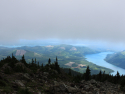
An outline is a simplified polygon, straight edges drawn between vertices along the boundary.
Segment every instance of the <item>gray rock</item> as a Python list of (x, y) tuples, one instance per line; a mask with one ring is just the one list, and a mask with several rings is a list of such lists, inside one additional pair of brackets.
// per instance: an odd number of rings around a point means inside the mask
[(25, 85), (19, 80), (15, 80), (15, 82), (18, 86), (25, 87)]
[(38, 94), (42, 94), (41, 91), (38, 91)]
[(65, 84), (64, 83), (60, 83), (56, 81), (54, 81), (54, 91), (59, 92), (63, 92), (67, 91), (67, 88)]
[(30, 79), (30, 75), (27, 73), (26, 72), (23, 76), (27, 79)]
[(97, 82), (93, 79), (91, 79), (90, 82), (92, 84), (96, 84)]
[(81, 80), (83, 81), (79, 82), (83, 84), (85, 81), (86, 80)]
[(47, 72), (43, 72), (43, 75), (48, 76), (50, 74)]
[(67, 89), (69, 93), (76, 93), (78, 90), (74, 87), (72, 87), (68, 86)]
[(3, 65), (1, 69), (5, 70), (7, 67), (9, 70), (13, 70), (12, 69), (9, 65), (8, 67), (8, 63), (7, 63)]
[(85, 89), (87, 90), (91, 87), (89, 85), (84, 85)]

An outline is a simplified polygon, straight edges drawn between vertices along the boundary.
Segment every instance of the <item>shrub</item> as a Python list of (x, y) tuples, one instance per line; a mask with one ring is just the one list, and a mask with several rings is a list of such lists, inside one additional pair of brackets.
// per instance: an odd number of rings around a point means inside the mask
[(28, 88), (24, 89), (20, 89), (17, 93), (18, 94), (32, 94), (28, 89)]
[(13, 71), (8, 68), (5, 68), (4, 71), (5, 74), (11, 74), (12, 72)]
[(2, 80), (0, 80), (0, 87), (4, 87), (7, 86), (6, 82)]
[(27, 72), (26, 69), (19, 65), (17, 65), (16, 67), (15, 65), (14, 71), (17, 72), (21, 72), (26, 73)]

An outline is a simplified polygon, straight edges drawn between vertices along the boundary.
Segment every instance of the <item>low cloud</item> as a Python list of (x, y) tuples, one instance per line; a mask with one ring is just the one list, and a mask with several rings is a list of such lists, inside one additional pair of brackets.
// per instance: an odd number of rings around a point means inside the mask
[(76, 40), (82, 40), (97, 41), (101, 41), (113, 43), (118, 43), (125, 44), (125, 13), (124, 11), (125, 7), (124, 5), (125, 1), (123, 0), (106, 0), (102, 1), (92, 0), (81, 0), (77, 1), (73, 0), (51, 0), (53, 1), (45, 0), (24, 0), (26, 1), (20, 0), (13, 1), (7, 0), (2, 0), (0, 4), (0, 14), (1, 12), (0, 19), (0, 44), (17, 44), (21, 39), (30, 40), (54, 39), (67, 40), (65, 39)]

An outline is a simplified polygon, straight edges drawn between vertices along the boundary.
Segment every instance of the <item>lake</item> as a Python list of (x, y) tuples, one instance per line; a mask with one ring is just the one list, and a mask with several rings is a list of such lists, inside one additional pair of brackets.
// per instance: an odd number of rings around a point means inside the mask
[(100, 52), (102, 53), (91, 54), (85, 55), (86, 60), (100, 66), (108, 68), (113, 70), (115, 71), (110, 74), (113, 74), (114, 77), (117, 73), (117, 70), (120, 74), (121, 76), (122, 74), (125, 75), (125, 69), (123, 69), (114, 65), (113, 65), (109, 63), (104, 60), (106, 58), (107, 54), (112, 54), (115, 52)]

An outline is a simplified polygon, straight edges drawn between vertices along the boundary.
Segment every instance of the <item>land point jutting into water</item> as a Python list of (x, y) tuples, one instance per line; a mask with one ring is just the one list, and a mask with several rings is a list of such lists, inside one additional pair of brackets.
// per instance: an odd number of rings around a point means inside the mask
[(125, 75), (125, 69), (119, 67), (115, 65), (111, 64), (106, 61), (105, 60), (107, 55), (112, 54), (114, 54), (114, 52), (100, 52), (102, 53), (90, 54), (86, 55), (85, 58), (89, 61), (97, 65), (105, 67), (113, 70), (115, 72), (111, 72), (111, 75), (115, 76), (117, 74), (117, 70), (120, 74), (121, 75)]

